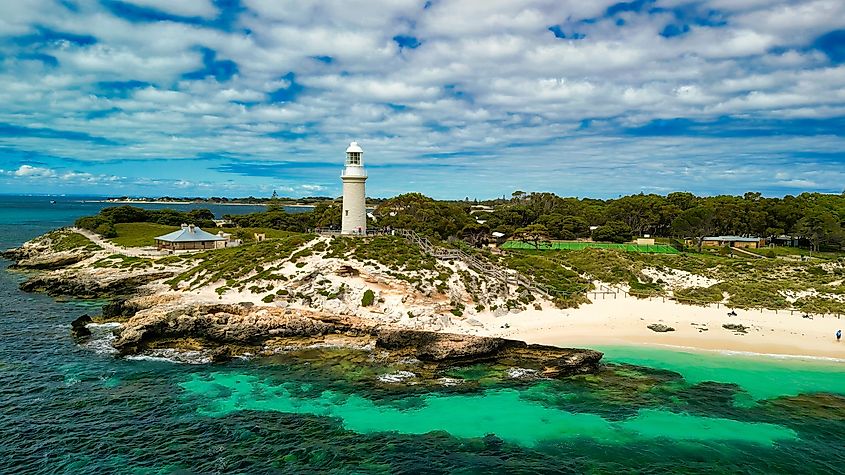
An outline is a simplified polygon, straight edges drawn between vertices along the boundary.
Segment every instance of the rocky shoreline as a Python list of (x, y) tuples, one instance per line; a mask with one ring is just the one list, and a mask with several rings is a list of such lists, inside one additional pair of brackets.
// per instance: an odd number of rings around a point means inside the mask
[[(268, 356), (282, 351), (293, 352), (317, 346), (332, 346), (371, 351), (386, 359), (414, 359), (436, 368), (485, 362), (507, 363), (516, 367), (525, 368), (547, 377), (554, 377), (598, 371), (602, 353), (591, 350), (558, 348), (553, 346), (533, 345), (517, 340), (420, 329), (360, 315), (353, 311), (335, 311), (331, 305), (303, 309), (276, 302), (263, 305), (252, 302), (224, 303), (198, 302), (188, 294), (167, 288), (161, 283), (174, 275), (174, 271), (164, 266), (137, 268), (96, 268), (91, 263), (95, 258), (103, 259), (96, 250), (82, 249), (55, 252), (41, 240), (4, 253), (3, 257), (13, 260), (16, 268), (38, 270), (20, 286), (26, 292), (43, 292), (53, 296), (110, 299), (98, 316), (83, 315), (73, 322), (71, 332), (81, 341), (90, 337), (89, 324), (118, 322), (111, 345), (123, 356), (164, 350), (203, 352), (212, 361), (219, 362), (246, 355)], [(314, 270), (305, 282), (314, 280)]]
[(114, 330), (116, 338), (111, 344), (122, 355), (135, 355), (154, 350), (168, 349), (205, 352), (213, 362), (221, 362), (244, 355), (268, 356), (281, 351), (296, 351), (319, 346), (341, 347), (381, 352), (381, 358), (397, 360), (411, 358), (440, 367), (488, 362), (508, 361), (515, 366), (533, 369), (548, 377), (596, 372), (603, 354), (594, 350), (568, 349), (542, 345), (531, 345), (519, 340), (407, 329), (387, 326), (354, 317), (296, 313), (290, 310), (244, 304), (186, 305), (168, 303), (142, 308), (130, 301), (116, 300), (104, 306), (104, 314), (94, 318), (84, 314), (72, 323), (72, 330), (77, 338), (84, 339), (90, 334), (84, 326), (95, 320), (100, 323), (122, 320), (121, 326)]

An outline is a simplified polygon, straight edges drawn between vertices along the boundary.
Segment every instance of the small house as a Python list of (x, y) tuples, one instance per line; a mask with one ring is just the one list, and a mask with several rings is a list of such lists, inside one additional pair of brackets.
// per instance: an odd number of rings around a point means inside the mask
[(157, 248), (174, 251), (181, 250), (194, 250), (213, 249), (225, 246), (227, 239), (222, 236), (209, 233), (192, 224), (182, 224), (181, 229), (155, 238)]
[(723, 246), (739, 248), (760, 248), (765, 247), (765, 239), (757, 237), (725, 236), (714, 236), (710, 237), (704, 237), (702, 243), (703, 247), (725, 247)]

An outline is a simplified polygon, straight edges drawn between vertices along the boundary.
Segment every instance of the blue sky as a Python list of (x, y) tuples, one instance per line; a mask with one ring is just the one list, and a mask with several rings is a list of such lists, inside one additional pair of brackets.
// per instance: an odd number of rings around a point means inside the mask
[(339, 195), (343, 151), (353, 139), (364, 147), (370, 196), (388, 196), (416, 190), (438, 198), (490, 198), (519, 190), (550, 191), (567, 196), (611, 197), (630, 193), (684, 190), (704, 194), (762, 192), (767, 195), (797, 194), (804, 191), (841, 192), (845, 189), (845, 3), (841, 0), (640, 0), (622, 3), (603, 0), (389, 0), (337, 0), (318, 2), (271, 0), (30, 0), (0, 3), (0, 193), (88, 193), (114, 195), (267, 196), (274, 190), (287, 196)]

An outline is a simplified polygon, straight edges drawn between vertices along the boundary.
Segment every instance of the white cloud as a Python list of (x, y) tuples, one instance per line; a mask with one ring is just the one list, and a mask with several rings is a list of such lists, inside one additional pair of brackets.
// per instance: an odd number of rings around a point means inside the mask
[[(561, 161), (561, 150), (585, 164), (608, 155), (619, 157), (618, 167), (672, 160), (681, 152), (692, 170), (706, 168), (699, 158), (716, 149), (727, 155), (738, 149), (721, 148), (722, 139), (706, 138), (693, 142), (705, 150), (684, 146), (678, 138), (630, 137), (624, 129), (643, 126), (659, 118), (711, 122), (723, 117), (772, 123), (795, 118), (836, 118), (845, 116), (845, 73), (822, 53), (808, 48), (813, 38), (845, 25), (845, 4), (834, 0), (790, 1), (716, 0), (701, 3), (698, 12), (720, 9), (724, 26), (691, 26), (689, 33), (668, 39), (658, 34), (677, 19), (670, 13), (622, 12), (623, 24), (601, 16), (615, 0), (515, 0), (434, 2), (426, 9), (424, 0), (303, 2), (268, 0), (245, 0), (231, 31), (175, 22), (134, 22), (118, 17), (96, 0), (80, 0), (75, 13), (52, 1), (0, 2), (0, 123), (57, 133), (10, 134), (0, 137), (0, 146), (98, 164), (123, 160), (182, 159), (219, 155), (236, 156), (251, 160), (335, 161), (346, 140), (364, 141), (376, 162), (424, 166), (449, 155), (453, 163), (489, 174), (488, 164), (518, 159), (518, 175), (552, 187), (551, 179), (566, 180), (567, 171), (554, 176), (540, 171), (544, 165)], [(743, 152), (764, 161), (767, 153), (783, 154), (841, 145), (840, 137), (827, 135), (810, 143), (799, 140), (748, 139)], [(211, 1), (134, 0), (134, 4), (178, 15), (214, 18), (220, 13)], [(205, 68), (201, 47), (215, 51), (215, 61), (235, 61), (238, 72), (226, 81), (186, 79), (185, 74)], [(23, 49), (10, 37), (38, 32), (38, 28), (97, 37), (94, 45), (54, 39)], [(109, 173), (67, 172), (56, 169), (53, 179), (66, 181), (105, 180)], [(392, 39), (398, 35), (413, 36), (422, 44), (417, 48), (402, 48)], [(299, 90), (298, 95), (269, 103), (276, 90)], [(57, 58), (57, 67), (46, 58), (17, 58), (32, 51)], [(101, 82), (143, 81), (125, 90)], [(659, 0), (662, 9), (690, 3), (684, 0)], [(547, 28), (558, 24), (567, 38), (558, 40)], [(191, 178), (182, 187), (204, 182)], [(326, 186), (305, 176), (315, 186)]]
[(22, 165), (14, 172), (14, 176), (19, 177), (52, 177), (56, 176), (56, 172), (48, 168), (36, 167), (29, 165)]

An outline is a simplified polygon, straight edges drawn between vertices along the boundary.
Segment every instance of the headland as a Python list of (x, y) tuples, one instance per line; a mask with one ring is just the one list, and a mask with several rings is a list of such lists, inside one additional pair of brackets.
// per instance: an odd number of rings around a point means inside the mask
[[(596, 352), (552, 348), (586, 348), (609, 345), (647, 345), (845, 360), (845, 343), (836, 342), (834, 332), (845, 325), (841, 311), (845, 302), (842, 277), (845, 265), (838, 259), (751, 258), (702, 253), (649, 253), (587, 247), (575, 250), (518, 249), (479, 247), (386, 226), (370, 236), (345, 236), (254, 227), (268, 216), (264, 212), (235, 219), (235, 227), (223, 230), (243, 237), (238, 246), (194, 252), (169, 253), (152, 248), (152, 236), (127, 236), (133, 233), (166, 231), (151, 224), (111, 222), (105, 229), (95, 219), (113, 219), (115, 211), (81, 223), (118, 234), (110, 238), (86, 228), (68, 228), (49, 233), (6, 253), (19, 269), (34, 270), (21, 288), (61, 296), (112, 299), (100, 315), (90, 315), (90, 322), (118, 324), (114, 346), (125, 355), (170, 349), (202, 352), (212, 361), (236, 356), (270, 354), (294, 347), (333, 345), (380, 349), (396, 357), (428, 358), (429, 350), (416, 351), (418, 342), (427, 341), (453, 353), (439, 360), (468, 361), (481, 358), (515, 358), (514, 347), (525, 364), (555, 374), (591, 370), (601, 356)], [(307, 220), (337, 212), (327, 203), (311, 212), (285, 218)], [(286, 225), (307, 231), (313, 220)], [(564, 362), (577, 355), (582, 367)], [(400, 339), (404, 347), (385, 344)], [(530, 243), (523, 230), (522, 243)], [(85, 328), (85, 318), (75, 327)]]

